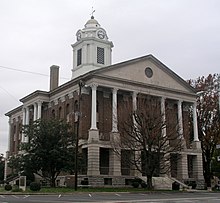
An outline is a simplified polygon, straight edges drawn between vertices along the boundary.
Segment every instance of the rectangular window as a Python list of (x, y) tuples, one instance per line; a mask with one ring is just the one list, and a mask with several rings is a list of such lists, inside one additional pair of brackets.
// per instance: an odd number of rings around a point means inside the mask
[(112, 185), (112, 178), (104, 178), (104, 185)]
[(98, 47), (97, 48), (97, 63), (102, 64), (104, 64), (104, 48)]
[(77, 50), (77, 66), (81, 65), (82, 63), (82, 49), (78, 49), (80, 50)]

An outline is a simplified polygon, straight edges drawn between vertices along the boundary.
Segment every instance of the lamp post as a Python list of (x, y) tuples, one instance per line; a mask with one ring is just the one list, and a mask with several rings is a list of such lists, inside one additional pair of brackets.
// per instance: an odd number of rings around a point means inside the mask
[(4, 155), (2, 154), (0, 154), (0, 160), (1, 168), (0, 166), (1, 171), (0, 172), (3, 178), (6, 176), (4, 176), (5, 172), (5, 166), (4, 166), (6, 161)]
[(78, 151), (79, 145), (78, 147), (79, 141), (79, 128), (80, 124), (81, 108), (81, 93), (82, 89), (85, 85), (85, 84), (81, 79), (78, 84), (79, 86), (79, 95), (78, 104), (77, 121), (76, 137), (75, 154), (75, 186), (74, 184), (75, 191), (77, 191), (77, 187), (78, 183), (77, 184), (78, 178)]
[(218, 97), (219, 111), (219, 117), (220, 115), (220, 73), (218, 76)]

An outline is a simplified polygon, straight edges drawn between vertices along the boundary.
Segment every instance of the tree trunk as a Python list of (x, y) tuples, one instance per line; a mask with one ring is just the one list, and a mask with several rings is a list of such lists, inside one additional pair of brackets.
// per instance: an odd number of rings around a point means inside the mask
[(204, 169), (205, 169), (204, 173), (204, 177), (207, 187), (211, 187), (211, 179), (212, 177), (210, 164), (211, 164), (210, 158), (209, 160), (208, 158), (206, 162), (204, 162)]
[(51, 187), (55, 188), (56, 186), (55, 182), (56, 180), (55, 175), (54, 173), (51, 177)]
[(56, 187), (55, 180), (53, 177), (51, 180), (51, 187), (55, 188)]
[(151, 175), (147, 175), (147, 189), (149, 190), (153, 190), (152, 177)]

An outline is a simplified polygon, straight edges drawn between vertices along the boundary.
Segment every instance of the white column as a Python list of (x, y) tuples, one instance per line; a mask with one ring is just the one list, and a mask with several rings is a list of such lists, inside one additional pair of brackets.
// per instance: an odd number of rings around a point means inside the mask
[(8, 126), (9, 126), (8, 137), (8, 151), (11, 151), (11, 136), (13, 136), (11, 132), (11, 117), (9, 117)]
[[(26, 107), (26, 119), (25, 124), (28, 125), (29, 125), (29, 115), (30, 111), (29, 113), (29, 107)], [(28, 136), (24, 137), (24, 142), (28, 142), (28, 137), (26, 137)]]
[(198, 134), (197, 118), (196, 105), (196, 101), (193, 105), (193, 123), (194, 137), (194, 141), (199, 141)]
[(133, 113), (133, 117), (134, 127), (137, 127), (137, 123), (135, 117), (135, 113), (137, 109), (137, 92), (133, 92), (132, 97), (132, 106), (133, 110), (132, 108)]
[(182, 101), (179, 100), (178, 103), (178, 124), (180, 137), (183, 138), (183, 125), (182, 110)]
[(89, 129), (97, 130), (97, 126), (96, 111), (97, 113), (96, 107), (97, 103), (96, 102), (97, 98), (96, 96), (97, 86), (96, 84), (92, 84), (91, 86), (92, 92), (92, 104), (91, 108), (92, 106), (91, 113), (91, 128)]
[[(133, 175), (138, 176), (136, 177), (141, 177), (142, 175), (142, 173), (138, 170), (137, 169), (137, 168), (141, 168), (141, 161), (139, 161), (137, 163), (137, 166), (132, 166)], [(132, 97), (132, 102), (133, 112), (134, 114), (136, 112), (137, 108), (137, 92), (133, 92)], [(135, 150), (134, 154), (135, 153), (134, 157), (135, 155), (135, 160), (137, 161), (137, 160), (141, 160), (139, 159), (140, 157), (140, 153), (142, 153), (138, 150)], [(135, 115), (133, 114), (133, 118), (134, 128), (137, 128), (138, 130), (138, 125), (135, 118)]]
[(7, 173), (8, 165), (7, 167), (8, 163), (7, 165), (8, 161), (7, 157), (5, 158), (4, 171), (4, 181), (8, 180), (7, 179)]
[(166, 135), (166, 122), (165, 124), (166, 120), (166, 117), (165, 112), (166, 114), (165, 109), (165, 98), (163, 97), (161, 97), (161, 109), (162, 123), (162, 136), (165, 137)]
[(23, 112), (22, 125), (26, 125), (26, 109), (27, 108), (23, 107), (22, 112)]
[(26, 107), (26, 115), (25, 124), (28, 125), (29, 125), (29, 107)]
[(132, 106), (133, 110), (132, 108), (133, 113), (133, 117), (134, 127), (137, 127), (137, 123), (135, 117), (135, 113), (137, 109), (137, 92), (133, 92), (132, 97)]
[[(22, 124), (23, 126), (26, 125), (26, 109), (24, 106), (22, 110), (23, 111)], [(22, 142), (26, 141), (24, 139), (24, 133), (22, 133)]]
[(132, 97), (133, 112), (134, 111), (138, 110), (137, 109), (137, 92), (133, 92)]
[(37, 120), (37, 103), (34, 103), (34, 121)]
[(41, 117), (42, 103), (41, 101), (38, 101), (37, 106), (38, 104), (37, 109), (37, 119), (40, 119)]
[(114, 88), (112, 91), (112, 132), (118, 132), (118, 125), (117, 110), (117, 89)]

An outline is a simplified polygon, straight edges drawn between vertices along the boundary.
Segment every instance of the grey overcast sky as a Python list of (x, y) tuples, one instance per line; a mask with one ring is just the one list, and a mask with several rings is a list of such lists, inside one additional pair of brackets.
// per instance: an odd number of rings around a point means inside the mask
[(61, 79), (60, 83), (66, 82), (71, 78), (72, 58), (72, 53), (71, 46), (76, 40), (75, 35), (78, 29), (83, 28), (85, 23), (90, 17), (92, 6), (96, 10), (94, 14), (95, 18), (107, 32), (109, 39), (114, 43), (113, 54), (113, 63), (119, 62), (149, 54), (153, 54), (157, 58), (185, 80), (212, 73), (219, 73), (220, 61), (220, 0), (138, 0), (134, 1), (122, 0), (110, 0), (106, 1), (100, 0), (0, 0), (0, 153), (4, 153), (7, 149), (8, 131), (8, 119), (4, 114), (10, 110), (20, 105), (19, 99), (36, 90), (49, 90), (49, 77), (41, 75), (34, 74), (3, 68), (5, 67), (40, 73), (45, 75), (49, 75), (49, 67), (54, 64), (60, 66), (60, 76), (67, 79)]

